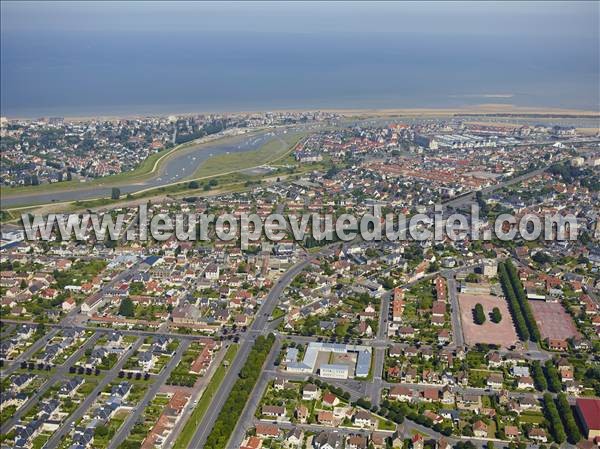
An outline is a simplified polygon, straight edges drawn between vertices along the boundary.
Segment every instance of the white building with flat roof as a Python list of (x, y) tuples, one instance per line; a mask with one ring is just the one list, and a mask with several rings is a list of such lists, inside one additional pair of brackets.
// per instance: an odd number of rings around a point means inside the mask
[(349, 375), (349, 370), (347, 365), (339, 364), (321, 364), (319, 371), (319, 375), (324, 378), (343, 379), (348, 379)]
[[(334, 343), (312, 342), (308, 344), (303, 361), (293, 360), (289, 351), (286, 355), (286, 371), (296, 373), (316, 373), (317, 369), (322, 377), (342, 378), (355, 377), (367, 377), (370, 371), (372, 351), (370, 347), (359, 345), (350, 345)], [(320, 353), (334, 353), (341, 354), (354, 353), (357, 355), (356, 360), (356, 364), (351, 374), (349, 365), (327, 364), (321, 364), (321, 366), (317, 366)], [(335, 370), (331, 371), (331, 366), (336, 367), (344, 367), (345, 373), (339, 372)], [(328, 376), (322, 373), (325, 366), (325, 372), (333, 374)], [(344, 377), (335, 377), (343, 374)]]

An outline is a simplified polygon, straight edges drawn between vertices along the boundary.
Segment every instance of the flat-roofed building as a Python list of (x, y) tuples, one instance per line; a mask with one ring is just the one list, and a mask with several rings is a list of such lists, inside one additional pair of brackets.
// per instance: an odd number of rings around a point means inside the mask
[(348, 379), (349, 375), (348, 365), (336, 364), (322, 364), (319, 371), (320, 376), (325, 378), (344, 379)]
[(582, 398), (578, 398), (576, 401), (576, 410), (584, 429), (584, 431), (588, 440), (592, 440), (600, 436), (600, 399)]

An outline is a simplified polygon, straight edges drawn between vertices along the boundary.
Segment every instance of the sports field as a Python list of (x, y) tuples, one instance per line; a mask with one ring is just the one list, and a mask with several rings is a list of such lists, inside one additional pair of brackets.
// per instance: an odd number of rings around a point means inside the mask
[(576, 328), (570, 315), (564, 309), (560, 303), (553, 303), (537, 301), (529, 301), (532, 310), (541, 335), (544, 339), (548, 338), (553, 339), (566, 340), (580, 335)]
[[(477, 343), (492, 344), (496, 344), (503, 347), (509, 347), (517, 342), (518, 338), (515, 329), (512, 318), (509, 312), (508, 306), (504, 298), (488, 295), (459, 294), (458, 298), (460, 306), (460, 313), (463, 332), (466, 344), (473, 345)], [(486, 320), (483, 324), (479, 325), (474, 322), (473, 314), (473, 310), (478, 302), (482, 305), (486, 316)], [(498, 307), (502, 315), (502, 320), (498, 323), (493, 323), (490, 319), (490, 315), (494, 307)]]

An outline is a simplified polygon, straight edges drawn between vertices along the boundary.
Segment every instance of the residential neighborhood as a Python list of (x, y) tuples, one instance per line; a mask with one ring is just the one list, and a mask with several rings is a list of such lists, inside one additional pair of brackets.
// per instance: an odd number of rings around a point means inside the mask
[[(482, 234), (494, 228), (490, 221), (503, 213), (575, 215), (580, 234), (573, 240), (478, 239), (465, 238), (325, 241), (309, 235), (299, 242), (289, 233), (276, 242), (262, 234), (241, 247), (239, 240), (99, 240), (86, 228), (84, 240), (62, 240), (55, 232), (49, 241), (28, 240), (12, 229), (3, 231), (0, 278), (1, 299), (1, 447), (36, 449), (306, 448), (325, 449), (393, 448), (593, 447), (600, 442), (600, 368), (597, 355), (600, 346), (599, 139), (577, 133), (573, 127), (549, 125), (491, 126), (454, 119), (380, 123), (354, 123), (308, 132), (283, 160), (290, 177), (247, 184), (241, 191), (181, 197), (174, 196), (147, 202), (148, 214), (258, 214), (368, 214), (376, 208), (412, 215), (429, 212), (439, 203), (445, 216), (479, 206)], [(136, 160), (109, 142), (118, 135), (123, 145), (141, 134), (140, 146), (161, 146), (220, 120), (239, 126), (239, 120), (260, 124), (285, 119), (278, 115), (268, 118), (149, 119), (108, 127), (99, 123), (72, 124), (55, 120), (47, 124), (83, 139), (106, 139), (106, 152), (116, 151), (133, 166)], [(41, 139), (33, 130), (47, 125), (12, 123), (4, 128), (12, 148), (5, 157), (28, 151), (24, 142)], [(107, 204), (97, 210), (100, 216), (123, 214), (128, 228), (139, 238), (137, 204)], [(91, 177), (129, 169), (122, 164), (95, 174), (92, 161), (61, 158), (73, 175)], [(3, 182), (20, 184), (25, 172), (9, 167)], [(62, 140), (41, 140), (38, 147), (48, 149)], [(94, 157), (117, 162), (99, 151)], [(150, 153), (139, 150), (135, 156), (143, 160)]]

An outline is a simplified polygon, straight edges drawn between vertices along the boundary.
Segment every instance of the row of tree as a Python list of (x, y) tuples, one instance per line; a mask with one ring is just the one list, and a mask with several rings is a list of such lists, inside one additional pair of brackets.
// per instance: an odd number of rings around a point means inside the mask
[(510, 260), (505, 261), (506, 269), (515, 294), (520, 306), (528, 328), (531, 341), (537, 342), (541, 340), (540, 333), (534, 316), (528, 301), (527, 295), (519, 278), (518, 272), (516, 268)]
[(558, 411), (555, 403), (551, 394), (549, 393), (545, 393), (543, 398), (544, 406), (546, 417), (550, 423), (552, 434), (554, 438), (555, 442), (560, 444), (564, 442), (566, 438), (566, 434)]
[(562, 385), (561, 381), (560, 376), (557, 369), (552, 360), (547, 360), (545, 364), (545, 372), (548, 383), (548, 388), (551, 392), (558, 393), (562, 391)]
[(543, 391), (547, 390), (548, 386), (544, 372), (540, 362), (537, 360), (532, 361), (532, 375), (536, 389), (539, 391)]
[(566, 430), (568, 441), (573, 444), (575, 444), (581, 439), (581, 435), (570, 405), (567, 398), (565, 393), (561, 393), (557, 395), (557, 405), (559, 413), (563, 420), (564, 426)]
[(499, 272), (499, 276), (502, 286), (504, 294), (508, 302), (509, 308), (515, 324), (517, 332), (522, 341), (529, 340), (530, 335), (517, 298), (512, 286), (508, 272), (504, 263), (500, 263), (498, 268)]
[(261, 369), (270, 351), (275, 339), (274, 335), (270, 334), (268, 337), (260, 336), (257, 338), (244, 366), (240, 372), (239, 378), (234, 385), (207, 439), (205, 446), (206, 449), (221, 449), (225, 448), (238, 420), (242, 413), (244, 407), (248, 400), (261, 372)]

